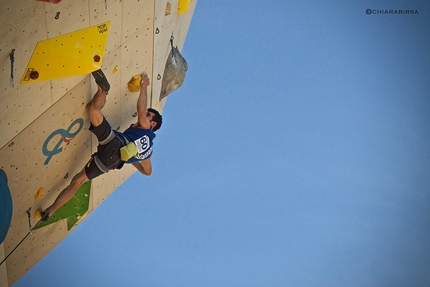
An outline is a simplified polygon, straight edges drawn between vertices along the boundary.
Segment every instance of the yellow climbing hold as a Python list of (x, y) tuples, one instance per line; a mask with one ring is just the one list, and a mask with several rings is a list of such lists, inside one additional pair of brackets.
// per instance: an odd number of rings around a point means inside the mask
[(130, 92), (139, 92), (140, 90), (141, 75), (136, 75), (132, 77), (128, 83), (128, 88)]
[(185, 13), (189, 8), (192, 0), (178, 0), (178, 14), (180, 15)]
[(101, 68), (105, 49), (106, 42), (110, 26), (110, 22), (106, 22), (101, 24), (39, 42), (36, 46), (22, 78), (21, 84), (67, 77), (86, 74), (90, 73)]
[(34, 199), (37, 200), (43, 197), (44, 193), (44, 190), (41, 186), (34, 196)]
[(113, 70), (114, 75), (116, 72), (117, 74), (118, 69), (118, 65), (116, 65)]
[(38, 220), (40, 220), (42, 218), (41, 211), (42, 213), (42, 209), (40, 206), (35, 212), (34, 217)]

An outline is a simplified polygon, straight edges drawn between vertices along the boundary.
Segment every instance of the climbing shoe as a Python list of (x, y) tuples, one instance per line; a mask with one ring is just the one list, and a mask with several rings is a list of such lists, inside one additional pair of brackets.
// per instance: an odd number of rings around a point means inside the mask
[(107, 93), (110, 89), (110, 85), (106, 77), (101, 69), (100, 69), (93, 72), (92, 73), (92, 74), (95, 79), (96, 83), (101, 89)]
[(48, 221), (50, 219), (50, 215), (46, 212), (46, 209), (45, 211), (41, 211), (40, 213), (41, 217), (41, 220), (44, 222)]

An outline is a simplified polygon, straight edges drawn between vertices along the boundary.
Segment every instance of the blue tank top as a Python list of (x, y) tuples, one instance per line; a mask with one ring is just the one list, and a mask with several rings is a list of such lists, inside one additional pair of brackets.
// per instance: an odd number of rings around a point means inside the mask
[(130, 127), (123, 132), (118, 134), (122, 135), (129, 142), (134, 142), (136, 146), (138, 151), (137, 155), (129, 159), (126, 163), (132, 163), (141, 161), (149, 158), (152, 153), (153, 140), (156, 136), (150, 127), (150, 129), (134, 128), (132, 124)]

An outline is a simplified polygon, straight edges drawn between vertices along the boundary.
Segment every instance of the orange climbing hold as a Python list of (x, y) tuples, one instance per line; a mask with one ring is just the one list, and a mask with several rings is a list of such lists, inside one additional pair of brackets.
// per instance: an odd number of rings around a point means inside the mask
[(42, 198), (44, 194), (44, 190), (43, 187), (40, 187), (39, 189), (34, 196), (35, 201), (36, 200)]
[(40, 206), (35, 212), (34, 217), (35, 219), (40, 220), (42, 217), (42, 213), (41, 215), (42, 209)]

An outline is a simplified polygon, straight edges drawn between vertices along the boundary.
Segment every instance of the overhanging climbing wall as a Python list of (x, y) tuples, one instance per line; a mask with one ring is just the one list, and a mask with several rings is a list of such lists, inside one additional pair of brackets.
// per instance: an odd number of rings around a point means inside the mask
[[(104, 112), (114, 129), (123, 130), (136, 120), (136, 100), (139, 94), (128, 92), (127, 82), (134, 75), (147, 72), (151, 79), (149, 105), (162, 112), (166, 99), (159, 101), (160, 92), (165, 63), (170, 50), (170, 38), (174, 36), (174, 43), (181, 51), (190, 24), (197, 0), (162, 1), (154, 0), (94, 0), (52, 1), (60, 3), (54, 4), (49, 1), (19, 0), (2, 0), (0, 7), (0, 98), (1, 102), (0, 109), (0, 168), (6, 172), (13, 203), (12, 221), (5, 240), (0, 246), (0, 262), (27, 233), (29, 228), (26, 212), (31, 207), (31, 223), (37, 222), (32, 216), (37, 208), (48, 206), (76, 173), (83, 167), (96, 147), (96, 140), (88, 130), (89, 121), (84, 108), (96, 90), (94, 81), (87, 71), (58, 76), (53, 63), (61, 67), (77, 63), (87, 64), (91, 60), (96, 69), (99, 62), (111, 85), (111, 89)], [(78, 224), (111, 194), (115, 189), (135, 171), (131, 165), (119, 171), (110, 171), (109, 175), (94, 179), (77, 197), (78, 212), (67, 206), (61, 218), (34, 231), (0, 267), (0, 286), (10, 286), (52, 249)], [(66, 35), (79, 35), (78, 31), (109, 22), (104, 49), (99, 53), (100, 59), (94, 58), (94, 50), (86, 57), (75, 56), (71, 61), (69, 56), (47, 51), (52, 62), (43, 59), (38, 65), (51, 64), (40, 70), (39, 79), (21, 83), (27, 71), (38, 42), (61, 38)], [(68, 44), (86, 48), (89, 44), (71, 39)], [(36, 200), (35, 195), (41, 187), (44, 191)]]

